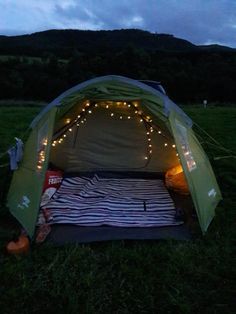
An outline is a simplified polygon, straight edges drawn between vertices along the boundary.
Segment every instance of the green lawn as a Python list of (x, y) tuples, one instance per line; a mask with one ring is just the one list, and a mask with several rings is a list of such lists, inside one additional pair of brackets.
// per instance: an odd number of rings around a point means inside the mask
[[(235, 313), (236, 305), (236, 260), (235, 256), (236, 232), (236, 200), (235, 196), (236, 180), (236, 159), (223, 159), (212, 162), (225, 200), (218, 206), (215, 218), (206, 236), (197, 236), (192, 242), (160, 241), (119, 241), (75, 246), (53, 247), (47, 244), (37, 247), (33, 246), (29, 255), (21, 257), (8, 256), (4, 251), (4, 247), (14, 234), (14, 225), (8, 213), (3, 205), (0, 214), (0, 303), (2, 313), (124, 313)], [(236, 151), (236, 108), (216, 107), (205, 109), (198, 107), (189, 108), (185, 110), (193, 119), (197, 123), (226, 147)], [(16, 136), (20, 137), (27, 129), (28, 124), (41, 108), (17, 107), (8, 108), (1, 106), (0, 111), (0, 153), (6, 149)], [(7, 169), (0, 168), (0, 186), (4, 189), (10, 179), (6, 179)], [(225, 152), (221, 152), (206, 145), (209, 156), (225, 156)]]

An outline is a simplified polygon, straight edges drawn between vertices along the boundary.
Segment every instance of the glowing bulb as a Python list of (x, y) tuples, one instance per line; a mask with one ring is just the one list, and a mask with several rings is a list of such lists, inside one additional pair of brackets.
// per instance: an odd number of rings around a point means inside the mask
[(147, 158), (149, 157), (145, 156), (145, 160), (149, 159)]
[(85, 109), (83, 107), (82, 111), (85, 112)]
[(69, 132), (72, 132), (72, 128), (71, 129), (70, 127)]
[(166, 143), (163, 145), (166, 147), (169, 145)]
[(37, 166), (38, 169), (42, 169), (42, 166), (40, 165)]
[(135, 114), (138, 114), (138, 111), (136, 109)]
[(163, 132), (159, 131), (158, 130), (158, 134), (161, 134)]
[(171, 146), (174, 148), (177, 146), (174, 144)]
[(84, 122), (82, 119), (81, 123), (83, 124)]
[(51, 145), (55, 147), (57, 145), (55, 143), (51, 143), (53, 144)]
[(79, 115), (76, 117), (80, 118), (82, 116)]
[(140, 119), (140, 122), (143, 122), (143, 119)]
[(64, 134), (63, 136), (65, 139), (66, 135), (66, 134)]
[(93, 112), (90, 110), (87, 112), (90, 114)]
[(67, 124), (71, 122), (71, 120), (70, 119), (66, 119), (66, 122)]
[(148, 141), (151, 141), (151, 138), (148, 138)]
[(129, 109), (131, 106), (129, 103), (128, 105)]
[(126, 102), (122, 103), (126, 106), (127, 103)]
[(128, 115), (128, 119), (131, 119), (130, 115), (129, 117)]
[(89, 107), (90, 105), (89, 101), (88, 103), (87, 101), (86, 106)]
[(110, 108), (109, 107), (109, 105), (106, 105), (106, 109)]
[(152, 151), (152, 150), (150, 150), (149, 152), (151, 155)]
[(77, 123), (77, 127), (79, 127), (79, 123)]
[(149, 145), (150, 149), (152, 146), (150, 143)]
[(120, 119), (123, 119), (122, 115), (121, 117), (120, 115)]
[(98, 104), (95, 104), (95, 107), (98, 107)]
[(136, 103), (133, 104), (135, 105), (133, 106), (138, 107), (138, 104)]
[(179, 155), (177, 152), (176, 156), (178, 157)]
[(150, 132), (145, 133), (148, 135), (150, 135)]

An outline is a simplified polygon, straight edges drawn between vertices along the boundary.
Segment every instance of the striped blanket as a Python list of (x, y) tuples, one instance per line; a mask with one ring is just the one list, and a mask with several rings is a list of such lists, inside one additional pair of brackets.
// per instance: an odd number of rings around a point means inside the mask
[(174, 204), (162, 180), (153, 179), (147, 180), (148, 179), (125, 178), (121, 179), (111, 178), (101, 178), (96, 175), (92, 178), (82, 177), (65, 178), (60, 187), (49, 202), (41, 208), (44, 211), (50, 212), (51, 223), (56, 224), (73, 224), (83, 226), (100, 226), (102, 225), (124, 227), (150, 227), (176, 225), (183, 223), (175, 220), (175, 209)]

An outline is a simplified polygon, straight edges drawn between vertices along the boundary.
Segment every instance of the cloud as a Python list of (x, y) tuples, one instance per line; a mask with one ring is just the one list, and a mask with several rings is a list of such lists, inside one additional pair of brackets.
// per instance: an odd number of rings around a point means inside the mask
[(17, 34), (26, 32), (31, 33), (37, 31), (54, 28), (93, 29), (91, 30), (104, 29), (139, 28), (159, 33), (168, 33), (189, 40), (195, 44), (214, 43), (219, 43), (236, 47), (236, 0), (230, 0), (154, 0), (88, 0), (0, 0), (0, 33)]

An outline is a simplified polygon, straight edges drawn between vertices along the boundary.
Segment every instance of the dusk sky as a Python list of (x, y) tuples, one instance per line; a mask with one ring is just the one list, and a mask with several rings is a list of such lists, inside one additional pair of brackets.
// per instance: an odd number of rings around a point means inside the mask
[(36, 32), (51, 29), (73, 29), (106, 30), (126, 28), (135, 28), (147, 30), (151, 32), (172, 34), (176, 36), (190, 41), (195, 44), (210, 44), (215, 43), (230, 46), (236, 48), (236, 0), (0, 0), (0, 35), (16, 35)]

